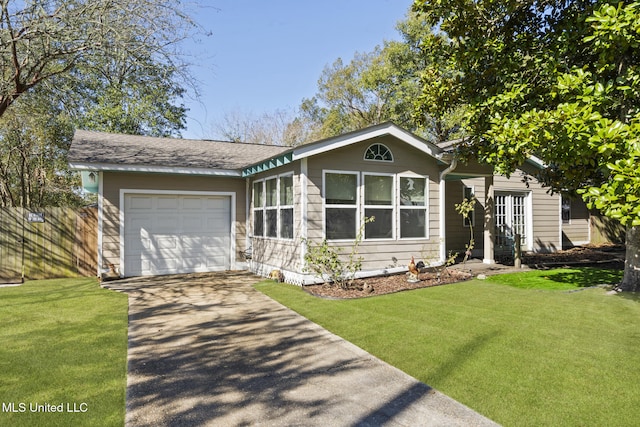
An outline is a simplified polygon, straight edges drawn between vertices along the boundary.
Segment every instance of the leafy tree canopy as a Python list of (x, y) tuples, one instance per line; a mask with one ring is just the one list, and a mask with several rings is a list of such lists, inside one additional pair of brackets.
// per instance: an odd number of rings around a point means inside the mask
[[(459, 72), (453, 79), (439, 79), (423, 72), (423, 91), (417, 103), (418, 111), (423, 111), (438, 98), (434, 94), (446, 94), (439, 100), (449, 106), (468, 105), (465, 121), (470, 143), (464, 153), (494, 165), (497, 171), (509, 175), (531, 155), (539, 157), (547, 166), (538, 177), (554, 191), (572, 192), (579, 191), (587, 203), (632, 229), (640, 225), (640, 174), (636, 166), (639, 158), (640, 114), (640, 3), (587, 0), (526, 0), (514, 2), (497, 2), (489, 0), (416, 0), (413, 7), (435, 31), (423, 41), (424, 55), (433, 55), (435, 51), (452, 62)], [(636, 255), (640, 246), (628, 239), (640, 237), (640, 233), (627, 232), (627, 268), (623, 285), (639, 288), (640, 276), (632, 272), (629, 247)]]
[(391, 121), (432, 141), (444, 141), (458, 136), (461, 106), (425, 109), (419, 121), (414, 115), (413, 101), (421, 94), (420, 75), (427, 67), (436, 68), (443, 74), (450, 73), (449, 63), (440, 60), (438, 56), (420, 56), (420, 41), (432, 29), (413, 13), (409, 13), (406, 19), (398, 23), (397, 28), (402, 36), (402, 41), (386, 41), (371, 52), (357, 53), (348, 63), (339, 58), (325, 68), (318, 82), (318, 92), (313, 98), (303, 100), (300, 108), (302, 121), (311, 124), (316, 130), (309, 134), (316, 139), (328, 137), (387, 121)]
[(198, 28), (181, 3), (165, 0), (0, 0), (0, 156), (0, 206), (17, 206), (74, 205), (81, 202), (78, 191), (78, 177), (67, 169), (66, 156), (74, 128), (159, 136), (179, 136), (184, 126), (186, 110), (181, 102), (185, 85), (192, 84), (184, 57), (177, 49), (179, 42), (192, 35)]

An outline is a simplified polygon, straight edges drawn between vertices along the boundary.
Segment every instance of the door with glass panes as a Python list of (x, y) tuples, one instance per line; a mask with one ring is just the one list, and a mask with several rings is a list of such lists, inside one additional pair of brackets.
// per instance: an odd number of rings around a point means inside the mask
[(496, 192), (495, 197), (495, 222), (496, 232), (495, 249), (497, 253), (511, 253), (515, 243), (515, 236), (520, 235), (521, 244), (523, 249), (527, 249), (526, 247), (528, 239), (527, 230), (528, 219), (527, 216), (527, 193), (503, 192)]

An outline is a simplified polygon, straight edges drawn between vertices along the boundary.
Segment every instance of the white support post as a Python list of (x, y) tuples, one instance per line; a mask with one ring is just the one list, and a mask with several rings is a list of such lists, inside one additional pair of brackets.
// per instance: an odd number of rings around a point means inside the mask
[(494, 208), (495, 204), (494, 183), (493, 175), (485, 177), (485, 182), (484, 225), (483, 233), (484, 239), (484, 256), (483, 263), (488, 264), (494, 264), (495, 262), (494, 250), (495, 238), (495, 225)]

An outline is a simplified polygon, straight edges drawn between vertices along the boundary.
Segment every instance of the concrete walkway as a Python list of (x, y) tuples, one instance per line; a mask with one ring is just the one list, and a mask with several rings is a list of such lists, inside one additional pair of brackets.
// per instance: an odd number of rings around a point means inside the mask
[(260, 279), (245, 272), (226, 272), (108, 282), (104, 286), (129, 294), (129, 337), (126, 426), (133, 426), (377, 426), (488, 426), (496, 424), (318, 326), (253, 289), (250, 285)]

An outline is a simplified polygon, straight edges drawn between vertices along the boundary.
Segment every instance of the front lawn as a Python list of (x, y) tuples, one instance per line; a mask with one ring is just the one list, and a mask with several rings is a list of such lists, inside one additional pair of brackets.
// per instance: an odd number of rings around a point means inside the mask
[[(590, 284), (583, 279), (588, 276), (597, 281), (612, 276), (608, 270), (546, 271), (543, 276), (526, 279), (528, 273), (472, 281), (356, 300), (326, 300), (311, 296), (298, 287), (266, 281), (258, 284), (256, 288), (313, 321), (422, 381), (505, 426), (575, 425), (588, 426), (633, 426), (640, 420), (640, 406), (636, 404), (640, 391), (640, 298), (626, 295), (607, 295), (604, 288), (581, 289)], [(530, 289), (509, 286), (524, 279), (529, 281), (553, 282), (552, 290)], [(557, 289), (580, 289), (578, 292)]]
[(67, 426), (76, 425), (119, 426), (124, 425), (125, 405), (127, 341), (127, 296), (100, 288), (96, 280), (91, 278), (32, 281), (18, 287), (0, 288), (0, 414), (0, 425), (23, 426)]

